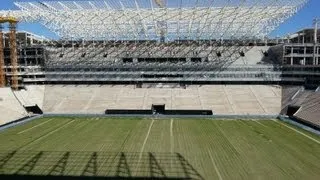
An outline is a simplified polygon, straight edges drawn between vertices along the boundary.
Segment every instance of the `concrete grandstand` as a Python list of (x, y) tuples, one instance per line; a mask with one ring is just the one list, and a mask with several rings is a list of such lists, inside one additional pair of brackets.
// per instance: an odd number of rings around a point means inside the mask
[[(31, 107), (38, 107), (43, 113), (68, 114), (104, 114), (107, 109), (150, 110), (153, 105), (164, 104), (167, 110), (210, 110), (213, 114), (228, 115), (273, 115), (286, 114), (311, 124), (320, 125), (318, 118), (319, 106), (319, 96), (320, 49), (317, 34), (313, 40), (307, 33), (301, 33), (288, 39), (269, 39), (265, 37), (288, 18), (296, 13), (308, 1), (304, 0), (232, 1), (209, 1), (201, 0), (184, 2), (180, 1), (167, 1), (163, 4), (150, 0), (123, 1), (109, 0), (99, 1), (43, 1), (19, 2), (15, 3), (21, 10), (7, 11), (0, 11), (0, 17), (14, 17), (21, 22), (39, 22), (58, 35), (60, 40), (51, 40), (24, 32), (18, 40), (18, 66), (14, 68), (11, 61), (10, 43), (8, 39), (4, 39), (3, 58), (6, 87), (1, 90), (1, 124), (24, 117), (33, 112)], [(12, 91), (8, 88), (12, 83), (12, 79), (18, 79), (19, 91)], [(17, 68), (17, 73), (11, 70)]]
[(267, 115), (280, 113), (281, 107), (281, 88), (277, 86), (249, 86), (241, 87), (241, 85), (227, 86), (222, 85), (212, 86), (205, 85), (203, 86), (191, 85), (184, 89), (178, 88), (157, 87), (145, 88), (136, 88), (132, 85), (118, 85), (114, 86), (108, 85), (80, 85), (76, 86), (72, 85), (47, 85), (41, 88), (42, 92), (37, 89), (27, 87), (29, 93), (25, 93), (26, 96), (19, 96), (23, 99), (27, 99), (28, 94), (37, 94), (37, 98), (44, 95), (43, 103), (40, 105), (44, 112), (53, 113), (91, 113), (103, 114), (106, 108), (117, 109), (150, 109), (153, 104), (165, 104), (167, 109), (210, 109), (219, 114), (263, 114)]

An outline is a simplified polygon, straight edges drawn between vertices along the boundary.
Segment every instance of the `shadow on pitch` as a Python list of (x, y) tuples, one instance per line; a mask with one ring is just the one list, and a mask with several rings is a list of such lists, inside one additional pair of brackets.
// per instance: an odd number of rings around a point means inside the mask
[(178, 153), (158, 153), (148, 152), (144, 153), (124, 152), (77, 152), (73, 151), (68, 152), (54, 151), (13, 151), (11, 152), (0, 152), (0, 178), (3, 179), (175, 179), (179, 180), (186, 179), (204, 179), (200, 174), (182, 154)]

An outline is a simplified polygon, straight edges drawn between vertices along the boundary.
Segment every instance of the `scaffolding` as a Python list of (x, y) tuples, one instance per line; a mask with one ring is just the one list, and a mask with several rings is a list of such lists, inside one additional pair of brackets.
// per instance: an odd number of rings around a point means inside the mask
[(0, 25), (0, 87), (5, 87), (6, 83), (5, 76), (5, 71), (4, 66), (5, 68), (4, 57), (4, 44), (3, 33), (2, 31), (3, 27), (1, 23)]
[(17, 67), (18, 69), (17, 57), (17, 53), (16, 34), (16, 28), (18, 21), (16, 18), (12, 17), (0, 17), (0, 26), (1, 24), (0, 31), (0, 58), (0, 84), (1, 82), (0, 87), (4, 87), (6, 85), (5, 74), (5, 70), (4, 53), (3, 49), (4, 49), (2, 26), (3, 23), (9, 23), (9, 27), (10, 31), (9, 36), (10, 42), (9, 47), (10, 45), (10, 53), (11, 71), (11, 75), (12, 73), (11, 80), (11, 86), (13, 90), (17, 90), (19, 85), (18, 82), (18, 74)]

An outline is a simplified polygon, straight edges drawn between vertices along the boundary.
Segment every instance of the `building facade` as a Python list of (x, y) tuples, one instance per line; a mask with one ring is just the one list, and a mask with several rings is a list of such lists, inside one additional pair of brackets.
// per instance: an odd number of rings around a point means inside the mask
[[(316, 34), (314, 29), (305, 29), (291, 35), (289, 38), (290, 43), (285, 44), (283, 48), (284, 48), (283, 55), (283, 64), (286, 65), (310, 66), (314, 65), (316, 66), (320, 65), (320, 29), (316, 32)], [(314, 37), (317, 36), (317, 38)]]

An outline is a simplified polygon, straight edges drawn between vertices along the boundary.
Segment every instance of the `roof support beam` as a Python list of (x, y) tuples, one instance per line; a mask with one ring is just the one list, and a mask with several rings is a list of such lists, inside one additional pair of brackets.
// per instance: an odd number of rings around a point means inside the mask
[[(123, 4), (123, 1), (109, 0), (105, 0), (98, 3), (87, 1), (49, 1), (44, 3), (36, 2), (19, 2), (15, 3), (22, 9), (20, 12), (14, 12), (19, 20), (30, 21), (38, 21), (62, 37), (69, 38), (71, 33), (74, 39), (81, 38), (91, 39), (108, 38), (107, 40), (144, 40), (165, 39), (171, 40), (194, 39), (225, 39), (260, 38), (268, 34), (282, 22), (290, 17), (297, 12), (297, 10), (303, 6), (307, 0), (297, 0), (293, 1), (285, 0), (245, 0), (222, 1), (210, 0), (196, 0), (189, 4), (182, 0), (167, 4), (160, 7), (154, 7), (156, 4), (155, 0), (151, 0), (141, 1), (133, 0), (128, 3)], [(215, 6), (211, 5), (215, 2)]]

